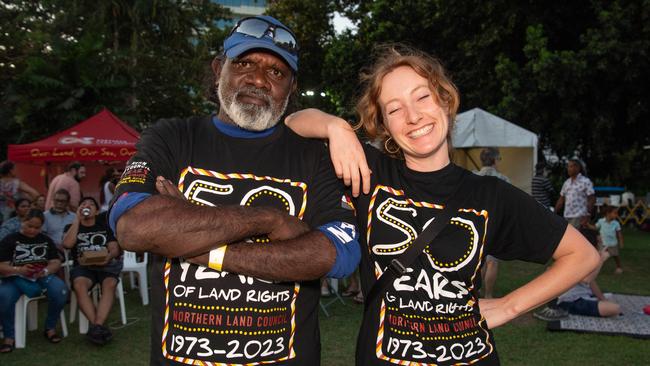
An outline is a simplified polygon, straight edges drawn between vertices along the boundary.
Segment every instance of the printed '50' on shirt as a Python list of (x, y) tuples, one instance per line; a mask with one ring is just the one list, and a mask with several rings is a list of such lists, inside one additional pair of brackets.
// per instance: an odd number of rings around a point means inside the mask
[[(214, 125), (209, 117), (184, 120), (162, 120), (144, 133), (137, 147), (138, 151), (127, 166), (117, 189), (116, 196), (136, 192), (155, 194), (155, 177), (162, 176), (176, 183), (188, 201), (198, 205), (235, 205), (276, 207), (302, 219), (313, 228), (333, 222), (341, 222), (354, 225), (352, 211), (341, 206), (342, 185), (335, 175), (326, 150), (322, 143), (301, 138), (280, 124), (269, 135), (256, 138), (235, 137), (224, 133)], [(151, 360), (154, 365), (201, 364), (212, 365), (249, 365), (266, 364), (289, 365), (320, 365), (320, 343), (317, 317), (319, 296), (319, 281), (277, 283), (231, 273), (221, 272), (179, 260), (154, 256), (152, 283), (153, 326)], [(250, 245), (263, 245), (269, 240), (264, 236), (250, 238)]]

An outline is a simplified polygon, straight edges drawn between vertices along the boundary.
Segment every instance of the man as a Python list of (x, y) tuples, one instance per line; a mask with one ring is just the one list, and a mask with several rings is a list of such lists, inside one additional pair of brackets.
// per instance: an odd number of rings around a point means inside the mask
[(552, 202), (551, 197), (555, 195), (555, 191), (552, 186), (550, 181), (545, 175), (545, 164), (542, 162), (538, 162), (536, 165), (536, 174), (532, 179), (531, 186), (532, 196), (541, 204), (545, 207), (550, 209), (552, 206)]
[(70, 202), (70, 195), (66, 189), (60, 189), (55, 192), (53, 200), (53, 206), (44, 212), (45, 221), (44, 222), (42, 232), (49, 237), (50, 237), (60, 251), (63, 251), (62, 243), (64, 231), (64, 228), (75, 220), (76, 214), (68, 210)]
[[(510, 184), (509, 178), (498, 171), (496, 167), (496, 161), (501, 159), (499, 149), (495, 147), (487, 147), (482, 150), (480, 154), (480, 158), (482, 166), (481, 171), (475, 172), (477, 175), (488, 176), (494, 176)], [(498, 273), (498, 268), (499, 260), (495, 257), (487, 254), (485, 263), (482, 269), (482, 276), (484, 280), (484, 298), (494, 298), (494, 289)]]
[(482, 150), (480, 154), (480, 158), (482, 167), (479, 171), (475, 171), (475, 174), (483, 176), (494, 176), (505, 181), (505, 182), (510, 183), (510, 179), (498, 171), (496, 166), (496, 162), (501, 159), (500, 152), (498, 148), (494, 147), (487, 147)]
[(320, 346), (318, 326), (319, 278), (324, 276), (342, 278), (352, 273), (359, 263), (360, 251), (352, 212), (341, 205), (343, 187), (335, 175), (327, 152), (322, 143), (298, 137), (279, 122), (285, 111), (290, 95), (295, 89), (298, 66), (297, 45), (294, 34), (276, 19), (264, 15), (240, 20), (224, 43), (224, 55), (212, 62), (221, 108), (216, 116), (161, 121), (144, 133), (116, 189), (116, 199), (108, 217), (121, 247), (131, 251), (151, 251), (154, 255), (152, 290), (153, 321), (151, 363), (155, 365), (202, 364), (243, 364), (320, 365)]
[(581, 162), (577, 159), (569, 159), (567, 167), (567, 172), (569, 177), (563, 184), (558, 201), (556, 202), (555, 209), (558, 213), (564, 205), (564, 216), (571, 225), (579, 229), (589, 222), (595, 203), (595, 193), (592, 182), (582, 174), (583, 170)]
[(68, 209), (74, 212), (77, 210), (81, 196), (81, 191), (79, 182), (85, 177), (86, 173), (85, 166), (78, 162), (73, 162), (68, 165), (65, 172), (55, 177), (49, 184), (45, 207), (47, 211), (54, 206), (54, 196), (57, 191), (61, 189), (68, 191), (70, 198)]
[[(103, 220), (98, 220), (99, 205), (93, 197), (85, 197), (81, 199), (76, 217), (72, 223), (66, 226), (63, 246), (67, 249), (71, 249), (74, 266), (71, 271), (71, 280), (73, 289), (76, 295), (79, 307), (90, 323), (86, 336), (89, 341), (98, 345), (104, 345), (112, 339), (112, 334), (109, 328), (104, 325), (114, 302), (115, 292), (122, 266), (119, 248), (117, 242)], [(99, 262), (90, 264), (84, 262), (83, 254), (91, 252), (106, 254)], [(97, 306), (95, 306), (88, 291), (96, 284), (100, 284), (102, 295)]]

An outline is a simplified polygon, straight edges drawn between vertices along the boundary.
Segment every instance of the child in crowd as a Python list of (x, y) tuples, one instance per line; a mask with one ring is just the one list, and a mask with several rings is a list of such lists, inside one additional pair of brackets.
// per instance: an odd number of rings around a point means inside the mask
[(614, 259), (616, 263), (616, 267), (615, 274), (620, 274), (623, 272), (618, 249), (623, 248), (623, 237), (620, 224), (618, 221), (618, 211), (617, 207), (611, 206), (605, 206), (603, 210), (604, 216), (596, 222), (595, 227), (599, 232), (602, 245)]

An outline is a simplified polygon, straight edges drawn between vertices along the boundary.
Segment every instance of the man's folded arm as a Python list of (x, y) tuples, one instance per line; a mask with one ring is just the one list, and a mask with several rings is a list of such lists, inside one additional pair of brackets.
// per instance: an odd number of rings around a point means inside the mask
[[(223, 259), (222, 269), (229, 272), (247, 275), (267, 280), (282, 281), (298, 281), (311, 280), (323, 277), (342, 278), (346, 277), (353, 273), (359, 264), (361, 253), (356, 229), (354, 225), (343, 222), (331, 222), (293, 239), (269, 242), (265, 244), (236, 243), (227, 246)], [(209, 253), (188, 259), (193, 263), (209, 267)]]
[(228, 243), (240, 241), (252, 236), (261, 235), (283, 235), (287, 237), (294, 237), (307, 231), (306, 225), (298, 220), (276, 209), (261, 207), (245, 207), (237, 205), (217, 206), (198, 206), (179, 198), (162, 195), (152, 195), (145, 193), (123, 193), (112, 206), (108, 221), (115, 234), (121, 247), (126, 250), (141, 252), (145, 251), (171, 258), (196, 256)]

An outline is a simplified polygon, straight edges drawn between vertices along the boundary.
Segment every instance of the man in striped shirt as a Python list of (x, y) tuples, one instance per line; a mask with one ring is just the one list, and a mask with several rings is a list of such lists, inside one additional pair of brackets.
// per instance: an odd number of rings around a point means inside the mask
[(556, 193), (554, 189), (551, 184), (550, 180), (545, 176), (545, 163), (539, 161), (536, 165), (536, 175), (532, 179), (532, 195), (539, 203), (548, 208), (552, 208), (552, 198)]

